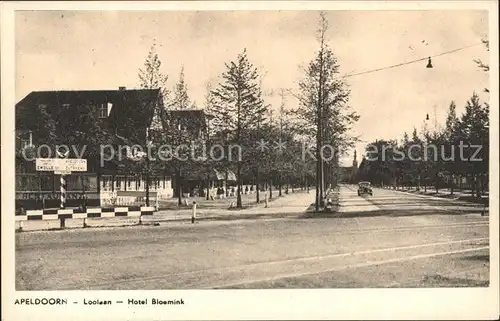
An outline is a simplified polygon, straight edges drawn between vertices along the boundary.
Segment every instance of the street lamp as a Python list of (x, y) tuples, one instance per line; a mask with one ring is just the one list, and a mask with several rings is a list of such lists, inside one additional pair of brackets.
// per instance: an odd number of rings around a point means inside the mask
[(431, 57), (428, 58), (428, 63), (426, 67), (427, 68), (433, 68), (432, 61), (431, 62)]

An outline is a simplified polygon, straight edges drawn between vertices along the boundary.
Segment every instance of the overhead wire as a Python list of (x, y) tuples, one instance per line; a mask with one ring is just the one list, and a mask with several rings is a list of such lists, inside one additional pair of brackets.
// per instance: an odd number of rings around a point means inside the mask
[[(424, 57), (417, 59), (396, 64), (379, 68), (373, 69), (351, 74), (344, 75), (342, 78), (348, 78), (357, 76), (376, 72), (395, 68), (400, 67), (411, 64), (427, 60), (430, 58), (434, 58), (464, 50), (476, 46), (483, 45), (485, 43), (481, 42), (461, 47), (439, 53), (429, 56)], [(274, 96), (276, 91), (272, 89), (268, 91), (268, 95)], [(280, 88), (279, 93), (282, 93), (284, 89), (287, 91), (293, 90), (291, 88)]]
[(413, 60), (404, 62), (389, 66), (379, 68), (365, 71), (357, 73), (345, 75), (343, 78), (347, 78), (365, 74), (377, 72), (403, 66), (419, 62), (424, 61), (430, 58), (433, 58), (453, 53), (469, 48), (474, 47), (479, 45), (483, 45), (482, 41), (481, 43), (478, 43), (458, 48), (433, 55)]

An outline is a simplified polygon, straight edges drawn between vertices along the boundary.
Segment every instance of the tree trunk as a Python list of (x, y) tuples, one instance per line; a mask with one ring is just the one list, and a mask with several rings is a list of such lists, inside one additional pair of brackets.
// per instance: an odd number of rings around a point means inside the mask
[(101, 201), (100, 193), (101, 191), (101, 177), (100, 160), (100, 155), (98, 158), (98, 163), (96, 167), (96, 171), (97, 189), (97, 193), (99, 201), (98, 206), (102, 206)]
[(270, 196), (269, 194), (269, 199), (272, 199), (273, 195), (272, 194), (273, 185), (273, 181), (271, 177), (269, 184), (268, 183), (269, 188)]
[(178, 198), (178, 204), (179, 206), (182, 205), (182, 194), (183, 190), (182, 189), (181, 178), (181, 174), (180, 170), (177, 170), (176, 173), (177, 188)]
[(257, 165), (256, 172), (255, 186), (256, 194), (256, 202), (257, 204), (260, 203), (260, 195), (259, 197), (260, 192), (259, 175), (259, 168)]
[(481, 194), (482, 188), (482, 177), (480, 173), (478, 176), (477, 174), (476, 187), (476, 195), (478, 200), (481, 200), (482, 196), (482, 192)]
[(207, 178), (206, 185), (207, 183), (206, 192), (206, 200), (210, 200), (210, 172), (207, 174)]
[(471, 195), (473, 199), (475, 196), (475, 175), (473, 174), (471, 174), (471, 183), (470, 181), (469, 185), (471, 189)]
[(279, 175), (279, 195), (277, 196), (281, 197), (282, 195), (282, 174), (280, 170)]
[(450, 183), (451, 181), (450, 188), (450, 194), (453, 195), (454, 193), (454, 176), (452, 173), (450, 176)]
[(149, 206), (150, 201), (149, 198), (149, 188), (150, 190), (149, 181), (150, 174), (149, 163), (149, 157), (146, 157), (146, 183), (145, 187), (146, 197), (146, 206)]
[(490, 189), (488, 187), (488, 178), (487, 174), (483, 174), (483, 179), (482, 183), (483, 181), (482, 188), (482, 194), (484, 195), (486, 191), (486, 190)]
[(238, 161), (237, 166), (237, 202), (236, 207), (238, 208), (242, 208), (241, 189), (241, 163), (242, 162)]

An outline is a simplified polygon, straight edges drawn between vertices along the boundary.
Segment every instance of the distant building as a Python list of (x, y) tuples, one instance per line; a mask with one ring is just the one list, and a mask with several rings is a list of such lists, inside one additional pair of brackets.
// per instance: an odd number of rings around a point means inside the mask
[(353, 159), (352, 166), (347, 167), (343, 166), (340, 167), (340, 181), (343, 183), (354, 183), (356, 178), (356, 176), (358, 169), (357, 154), (355, 149)]
[[(189, 168), (180, 169), (180, 180), (182, 180), (182, 192), (185, 196), (195, 194), (204, 195), (208, 187), (209, 190), (212, 195), (217, 195), (217, 188), (223, 188), (225, 192), (227, 189), (227, 183), (233, 183), (237, 180), (235, 174), (231, 171), (224, 172), (211, 168), (207, 168), (203, 163), (199, 163), (198, 166), (188, 166)], [(202, 109), (176, 109), (167, 112), (167, 117), (173, 127), (180, 131), (182, 136), (188, 137), (192, 140), (197, 140), (202, 141), (208, 138), (208, 130), (209, 116)], [(178, 181), (175, 174), (173, 177), (173, 195), (177, 197), (179, 192)], [(201, 155), (189, 155), (196, 157), (201, 157)], [(206, 156), (208, 156), (208, 150), (205, 150)]]

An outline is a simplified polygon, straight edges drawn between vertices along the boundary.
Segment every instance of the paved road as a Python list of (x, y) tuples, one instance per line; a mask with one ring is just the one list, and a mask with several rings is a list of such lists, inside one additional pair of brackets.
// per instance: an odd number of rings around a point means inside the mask
[(474, 206), (448, 201), (440, 201), (395, 191), (376, 189), (373, 197), (358, 197), (353, 187), (342, 187), (341, 192), (341, 212), (332, 217), (303, 218), (299, 215), (312, 201), (314, 193), (299, 194), (279, 200), (280, 211), (296, 213), (288, 218), (201, 222), (197, 224), (171, 223), (154, 226), (21, 233), (16, 235), (16, 286), (18, 290), (68, 289), (165, 289), (188, 288), (221, 288), (388, 287), (487, 286), (489, 278), (489, 254), (488, 217), (482, 217)]

